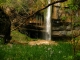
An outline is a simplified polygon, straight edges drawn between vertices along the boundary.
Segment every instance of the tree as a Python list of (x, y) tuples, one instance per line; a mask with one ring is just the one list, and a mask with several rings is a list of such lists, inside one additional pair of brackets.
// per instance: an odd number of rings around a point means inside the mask
[[(76, 58), (76, 48), (78, 40), (75, 39), (80, 35), (80, 31), (78, 35), (74, 37), (75, 32), (73, 31), (74, 27), (74, 24), (78, 23), (74, 21), (78, 20), (78, 18), (80, 18), (79, 16), (76, 16), (77, 11), (79, 10), (80, 0), (71, 0), (71, 3), (69, 4), (68, 5), (71, 17), (71, 24), (72, 28), (71, 26), (72, 36), (73, 46), (74, 56), (74, 60), (76, 60), (75, 56)], [(77, 2), (76, 3), (76, 1), (77, 1)], [(76, 19), (76, 17), (77, 17), (77, 18)]]

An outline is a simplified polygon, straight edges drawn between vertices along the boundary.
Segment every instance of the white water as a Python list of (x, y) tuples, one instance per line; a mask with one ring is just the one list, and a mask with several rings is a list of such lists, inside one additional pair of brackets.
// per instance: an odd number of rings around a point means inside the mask
[[(46, 38), (45, 36), (46, 40), (51, 40), (51, 7), (50, 5), (47, 9), (46, 20), (46, 36), (45, 34)], [(48, 0), (48, 4), (52, 3), (51, 2), (51, 0)]]

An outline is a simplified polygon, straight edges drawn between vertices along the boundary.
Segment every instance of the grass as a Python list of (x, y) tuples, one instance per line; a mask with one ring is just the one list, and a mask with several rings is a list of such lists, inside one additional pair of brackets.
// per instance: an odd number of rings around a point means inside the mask
[(3, 38), (0, 37), (0, 44), (3, 44), (4, 42)]
[[(0, 41), (0, 60), (73, 60), (73, 49), (71, 44), (67, 43), (63, 43), (62, 41), (58, 41), (59, 43), (57, 46), (53, 45), (41, 45), (37, 46), (39, 45), (33, 46), (28, 45), (26, 44), (27, 45), (15, 44), (2, 45), (2, 42), (1, 41), (3, 41), (1, 37)], [(26, 41), (35, 40), (33, 39), (32, 39), (25, 35), (20, 33), (21, 32), (15, 31), (13, 31), (11, 32), (12, 40), (21, 41)], [(79, 60), (80, 58), (79, 59), (80, 55), (80, 51), (79, 51), (76, 56), (76, 59)]]
[(73, 56), (72, 47), (70, 44), (66, 43), (66, 44), (61, 43), (57, 46), (49, 45), (39, 45), (41, 46), (35, 45), (37, 46), (23, 45), (16, 44), (8, 45), (0, 45), (0, 60), (72, 60), (72, 54)]
[(28, 41), (32, 39), (24, 34), (21, 34), (20, 32), (16, 30), (17, 31), (13, 31), (11, 32), (12, 40), (16, 40), (23, 41)]

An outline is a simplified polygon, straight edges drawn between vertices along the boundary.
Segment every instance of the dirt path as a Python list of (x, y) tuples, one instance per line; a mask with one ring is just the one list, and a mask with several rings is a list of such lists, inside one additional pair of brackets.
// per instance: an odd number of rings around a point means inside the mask
[(58, 45), (58, 42), (53, 41), (49, 40), (43, 40), (31, 41), (21, 41), (13, 40), (9, 43), (14, 44), (19, 44), (26, 45), (24, 44), (33, 45)]

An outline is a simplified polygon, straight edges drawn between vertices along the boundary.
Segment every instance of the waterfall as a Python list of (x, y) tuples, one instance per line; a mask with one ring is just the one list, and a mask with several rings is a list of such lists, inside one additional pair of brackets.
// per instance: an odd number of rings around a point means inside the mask
[[(52, 14), (51, 7), (53, 6), (49, 6), (47, 9), (46, 14), (45, 21), (46, 19), (46, 34), (45, 37), (46, 35), (45, 39), (47, 40), (51, 40), (51, 12)], [(52, 3), (51, 2), (51, 0), (48, 0), (48, 4)]]

